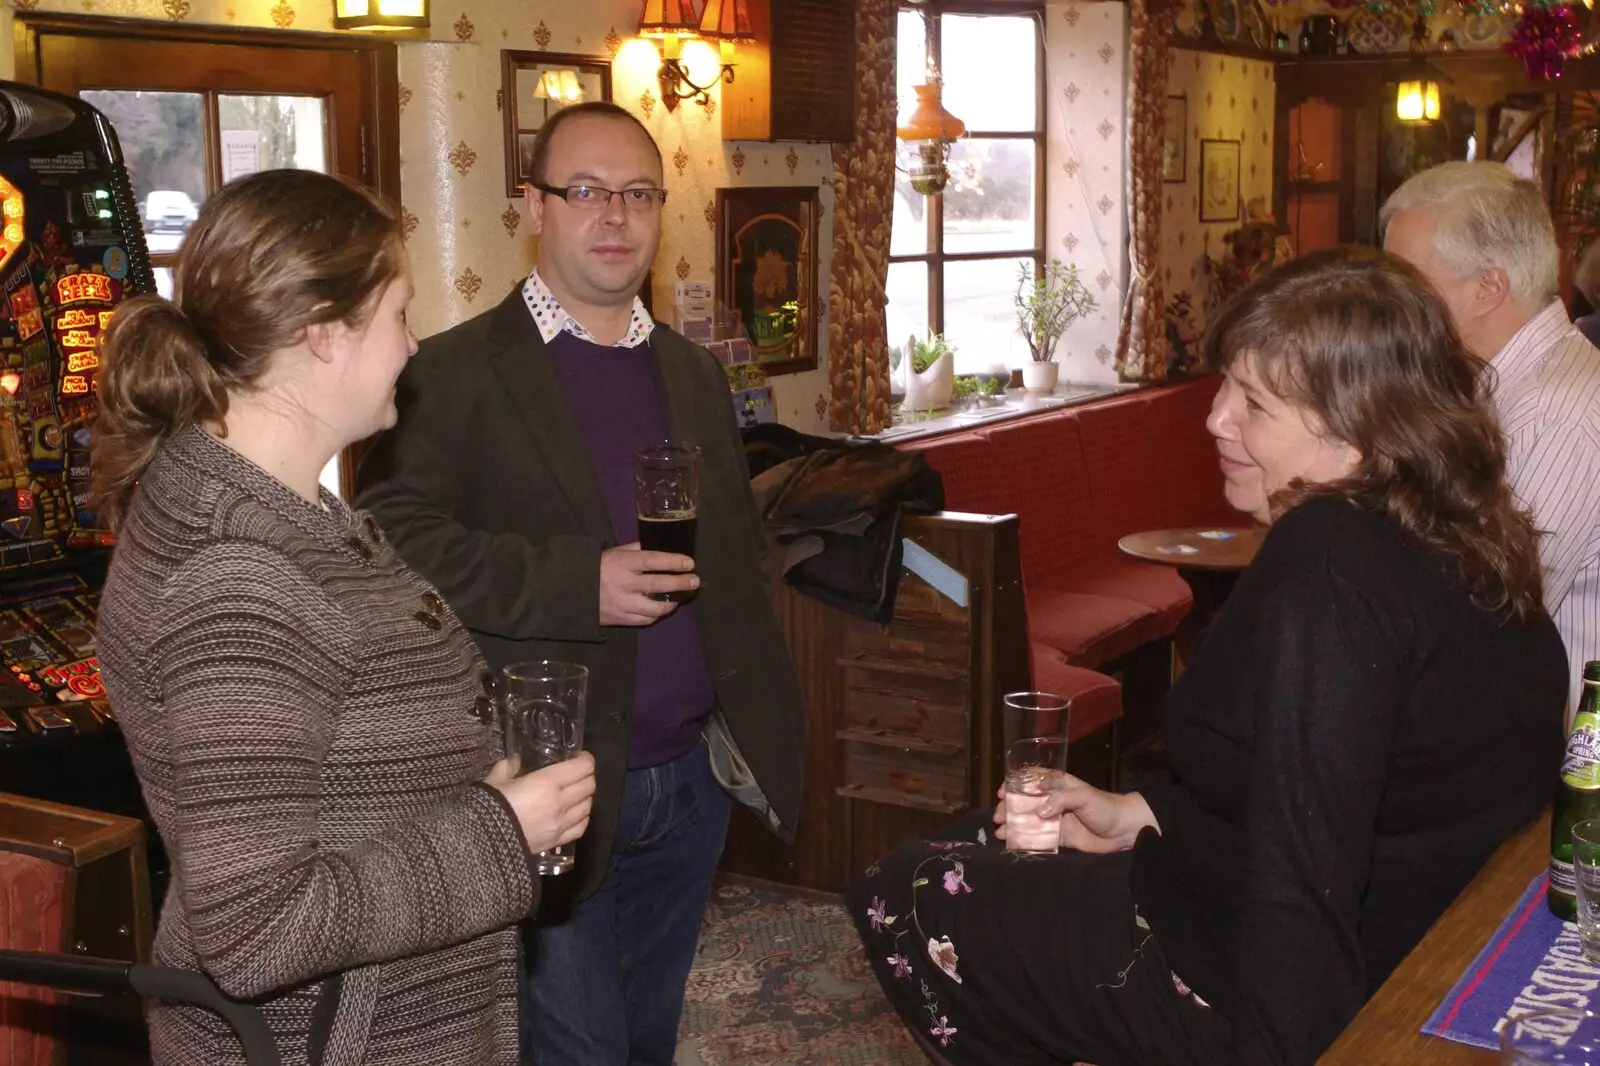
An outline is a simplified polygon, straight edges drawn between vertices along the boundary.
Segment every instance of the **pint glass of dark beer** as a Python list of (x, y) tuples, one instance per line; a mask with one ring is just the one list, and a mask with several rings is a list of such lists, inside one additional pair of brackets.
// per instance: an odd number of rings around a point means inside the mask
[[(634, 454), (637, 517), (641, 550), (680, 554), (691, 557), (695, 556), (698, 498), (699, 447), (691, 443), (669, 441)], [(682, 602), (692, 597), (691, 592), (664, 594), (663, 598)]]

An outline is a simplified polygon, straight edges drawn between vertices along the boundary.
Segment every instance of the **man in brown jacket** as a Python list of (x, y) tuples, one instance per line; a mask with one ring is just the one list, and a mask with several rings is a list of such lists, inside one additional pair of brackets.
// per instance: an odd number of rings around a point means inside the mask
[[(424, 342), (399, 383), (400, 421), (365, 465), (360, 505), (372, 511), (408, 562), (440, 588), (495, 667), (537, 658), (579, 662), (591, 670), (585, 744), (599, 763), (594, 811), (572, 874), (546, 886), (547, 897), (570, 889), (569, 912), (542, 915), (530, 938), (523, 1015), (523, 1061), (598, 1066), (672, 1062), (686, 979), (731, 807), (730, 788), (783, 838), (792, 839), (799, 807), (804, 704), (768, 594), (763, 563), (765, 535), (754, 505), (725, 377), (708, 352), (652, 320), (635, 296), (657, 249), (665, 193), (659, 149), (639, 121), (614, 104), (583, 104), (559, 112), (540, 132), (525, 198), (532, 230), (540, 239), (537, 269), (496, 308)], [(666, 439), (695, 443), (702, 453), (697, 542), (693, 558), (638, 550), (631, 463), (634, 452)], [(653, 597), (693, 587), (698, 595), (681, 605)]]

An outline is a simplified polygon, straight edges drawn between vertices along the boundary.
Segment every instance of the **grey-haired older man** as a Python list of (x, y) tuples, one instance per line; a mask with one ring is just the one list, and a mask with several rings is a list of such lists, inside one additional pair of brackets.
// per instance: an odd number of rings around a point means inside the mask
[(1569, 716), (1577, 703), (1583, 662), (1600, 657), (1600, 352), (1573, 326), (1558, 296), (1559, 248), (1551, 216), (1539, 187), (1499, 163), (1452, 162), (1418, 173), (1402, 185), (1384, 205), (1380, 216), (1385, 248), (1414, 264), (1438, 289), (1469, 352), (1491, 363), (1493, 393), (1509, 452), (1509, 471), (1513, 489), (1540, 529), (1545, 601), (1565, 641), (1569, 658)]

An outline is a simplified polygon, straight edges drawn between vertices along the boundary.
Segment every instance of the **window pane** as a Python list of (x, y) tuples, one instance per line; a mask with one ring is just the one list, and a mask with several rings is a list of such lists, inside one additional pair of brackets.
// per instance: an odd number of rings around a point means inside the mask
[(1035, 215), (1035, 143), (1030, 140), (961, 140), (952, 145), (949, 166), (951, 177), (944, 194), (944, 252), (949, 253), (1028, 250), (1036, 246)]
[(164, 298), (170, 300), (174, 298), (174, 273), (171, 267), (156, 267), (153, 271), (158, 293)]
[(324, 103), (321, 98), (302, 96), (222, 96), (218, 97), (223, 183), (260, 170), (283, 168), (307, 169), (322, 172), (327, 170)]
[(891, 263), (888, 269), (886, 289), (888, 303), (886, 311), (887, 337), (890, 347), (904, 347), (908, 336), (926, 337), (929, 331), (928, 298), (928, 268), (923, 262)]
[(897, 153), (897, 170), (892, 214), (890, 254), (895, 256), (921, 254), (928, 250), (928, 198), (913, 189), (903, 170), (915, 161), (902, 151)]
[(940, 18), (941, 66), (944, 80), (943, 103), (948, 110), (965, 122), (969, 130), (991, 132), (1030, 131), (1037, 129), (1037, 21), (1031, 16), (977, 16), (946, 14)]
[(1026, 345), (1017, 330), (1013, 300), (1017, 289), (1020, 264), (1032, 260), (1004, 259), (951, 262), (944, 266), (944, 316), (946, 337), (956, 348), (956, 372), (961, 373), (982, 373), (990, 370), (1020, 367), (1029, 357)]
[(106, 115), (115, 128), (142, 213), (142, 221), (151, 253), (175, 252), (206, 194), (203, 99), (200, 94), (119, 90), (85, 90), (79, 95)]
[(917, 104), (912, 86), (925, 82), (927, 73), (926, 29), (923, 17), (917, 13), (903, 10), (899, 13), (897, 27), (897, 82), (898, 117), (906, 117)]

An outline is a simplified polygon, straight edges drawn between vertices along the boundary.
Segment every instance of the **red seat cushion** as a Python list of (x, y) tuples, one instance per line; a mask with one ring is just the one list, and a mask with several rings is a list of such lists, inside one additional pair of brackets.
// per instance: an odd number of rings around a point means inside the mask
[(1073, 700), (1068, 729), (1068, 740), (1077, 740), (1121, 718), (1123, 712), (1121, 684), (1112, 677), (1071, 664), (1058, 650), (1036, 642), (1032, 645), (1033, 683), (1036, 690), (1054, 693)]
[(1227, 506), (1213, 443), (1204, 423), (1218, 379), (1212, 378), (1145, 390), (1117, 401), (1086, 405), (1077, 411), (1097, 526), (1097, 549), (1114, 551), (1116, 539), (1127, 534), (1155, 529), (1222, 523), (1244, 525), (1249, 519)]
[(1100, 553), (1094, 558), (1052, 578), (1049, 586), (1063, 590), (1132, 601), (1153, 609), (1160, 617), (1164, 636), (1171, 636), (1193, 606), (1193, 590), (1174, 567), (1137, 560), (1119, 554), (1111, 555)]
[(1162, 616), (1153, 608), (1131, 600), (1038, 586), (1030, 582), (1027, 588), (1028, 631), (1031, 639), (1061, 652), (1069, 662), (1082, 667), (1097, 667), (1167, 635)]
[(944, 489), (946, 510), (986, 514), (1007, 514), (1013, 512), (1004, 506), (1002, 490), (1007, 474), (995, 466), (996, 461), (988, 439), (976, 432), (950, 436), (926, 438), (899, 445), (902, 450), (921, 452), (932, 467), (940, 474)]
[(1085, 467), (1076, 420), (1071, 411), (1029, 418), (993, 428), (989, 434), (996, 454), (1006, 458), (1008, 474), (1004, 489), (1008, 507), (1020, 516), (1019, 532), (1023, 570), (1030, 580), (1049, 579), (1093, 555), (1098, 538), (1089, 477)]

